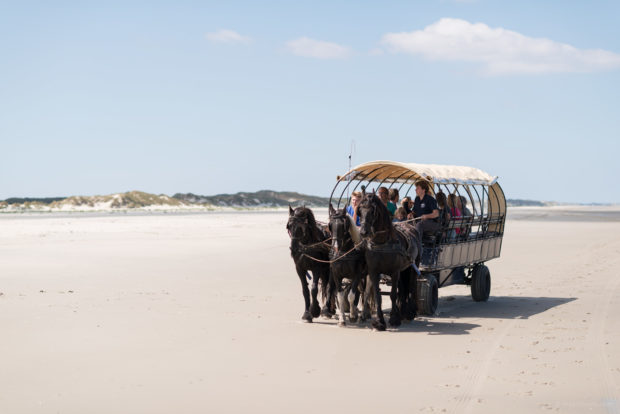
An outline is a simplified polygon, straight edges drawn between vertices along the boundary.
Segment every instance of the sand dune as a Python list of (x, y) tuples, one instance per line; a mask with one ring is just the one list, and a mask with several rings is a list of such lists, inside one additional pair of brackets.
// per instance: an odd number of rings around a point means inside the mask
[(620, 223), (613, 217), (567, 211), (530, 209), (526, 214), (510, 212), (501, 258), (488, 263), (494, 283), (488, 303), (473, 303), (465, 285), (440, 289), (439, 314), (420, 318), (397, 329), (376, 333), (363, 324), (337, 328), (336, 320), (318, 319), (313, 324), (302, 324), (303, 300), (290, 256), (285, 228), (286, 213), (219, 213), (176, 215), (9, 215), (0, 217), (0, 315), (2, 368), (0, 372), (0, 413), (126, 413), (355, 412), (513, 412), (612, 413), (620, 410)]

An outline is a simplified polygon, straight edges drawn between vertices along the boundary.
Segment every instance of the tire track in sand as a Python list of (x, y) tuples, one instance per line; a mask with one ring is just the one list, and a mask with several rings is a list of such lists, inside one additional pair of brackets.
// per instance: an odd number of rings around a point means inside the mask
[[(618, 317), (616, 312), (611, 313), (611, 303), (620, 286), (620, 275), (611, 275), (607, 278), (600, 296), (595, 294), (595, 306), (593, 314), (593, 323), (588, 331), (586, 343), (588, 354), (593, 356), (589, 360), (589, 364), (595, 383), (594, 391), (602, 392), (603, 401), (600, 402), (609, 413), (620, 414), (620, 407), (619, 403), (620, 389), (612, 376), (610, 364), (607, 355), (608, 347), (605, 341), (605, 332), (608, 316)], [(617, 260), (612, 263), (606, 262), (606, 266), (601, 266), (597, 258), (589, 258), (588, 264), (594, 264), (590, 268), (592, 274), (603, 273), (612, 274), (618, 265)], [(599, 254), (601, 249), (594, 250)], [(615, 257), (613, 255), (605, 257)]]
[(479, 402), (478, 399), (486, 382), (488, 373), (492, 362), (506, 335), (515, 325), (521, 319), (500, 319), (503, 326), (495, 335), (491, 346), (481, 348), (485, 355), (484, 359), (474, 368), (472, 373), (467, 378), (466, 384), (463, 388), (463, 392), (456, 399), (456, 403), (450, 411), (456, 413), (470, 413), (474, 412)]

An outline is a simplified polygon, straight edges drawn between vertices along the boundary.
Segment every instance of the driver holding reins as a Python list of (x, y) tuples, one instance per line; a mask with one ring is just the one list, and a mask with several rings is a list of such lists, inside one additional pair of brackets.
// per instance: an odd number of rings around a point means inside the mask
[(439, 212), (437, 202), (433, 196), (429, 194), (430, 187), (427, 181), (419, 180), (415, 185), (416, 198), (415, 199), (412, 213), (413, 217), (419, 219), (416, 225), (416, 229), (422, 238), (425, 234), (434, 234), (438, 232), (440, 228), (440, 224), (438, 220)]

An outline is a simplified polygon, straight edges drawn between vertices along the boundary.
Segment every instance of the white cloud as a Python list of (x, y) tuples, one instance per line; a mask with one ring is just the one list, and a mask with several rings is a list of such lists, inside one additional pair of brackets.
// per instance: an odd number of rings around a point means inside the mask
[(287, 49), (292, 53), (299, 56), (316, 58), (321, 59), (334, 59), (345, 58), (351, 55), (351, 50), (347, 47), (331, 42), (320, 41), (305, 37), (301, 37), (290, 41), (286, 43)]
[(482, 23), (473, 24), (461, 19), (444, 18), (420, 30), (411, 32), (389, 33), (382, 36), (382, 43), (390, 52), (420, 55), (430, 60), (445, 61), (463, 61), (481, 63), (485, 72), (491, 74), (530, 74), (568, 72), (590, 72), (620, 68), (620, 54), (598, 49), (578, 49), (570, 45), (543, 38), (532, 38), (519, 33), (501, 28), (492, 28)]
[(216, 43), (241, 44), (247, 44), (253, 40), (249, 37), (244, 36), (234, 31), (225, 29), (222, 29), (215, 32), (207, 33), (206, 38), (210, 41)]

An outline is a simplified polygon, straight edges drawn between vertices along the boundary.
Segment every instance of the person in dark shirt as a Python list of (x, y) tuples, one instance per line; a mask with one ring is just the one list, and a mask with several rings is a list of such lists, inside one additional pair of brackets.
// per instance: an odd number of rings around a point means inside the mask
[(473, 214), (471, 212), (467, 207), (467, 199), (465, 196), (461, 196), (459, 197), (461, 204), (461, 211), (463, 216), (465, 217), (469, 217)]
[(436, 192), (436, 199), (439, 211), (439, 221), (441, 226), (448, 226), (450, 219), (450, 211), (448, 205), (447, 196), (442, 191)]
[(413, 217), (419, 219), (416, 225), (416, 229), (423, 238), (425, 234), (434, 234), (438, 232), (440, 227), (438, 206), (435, 198), (430, 195), (430, 187), (428, 181), (419, 181), (415, 183), (416, 189), (416, 197), (414, 201), (413, 212)]
[(413, 203), (410, 197), (406, 196), (408, 197), (403, 198), (402, 203), (402, 208), (404, 208), (406, 212), (406, 213), (408, 216), (411, 212), (412, 214), (412, 209)]

